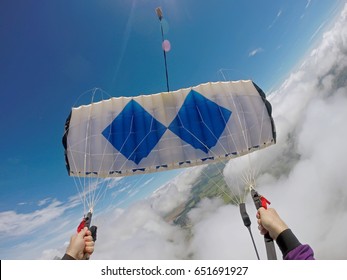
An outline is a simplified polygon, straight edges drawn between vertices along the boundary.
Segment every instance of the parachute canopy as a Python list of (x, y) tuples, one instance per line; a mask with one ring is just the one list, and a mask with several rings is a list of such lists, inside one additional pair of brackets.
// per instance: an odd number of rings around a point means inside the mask
[(65, 151), (66, 164), (70, 176), (93, 177), (112, 177), (154, 172), (202, 164), (240, 156), (275, 143), (276, 139), (275, 127), (271, 114), (271, 106), (262, 90), (251, 81), (238, 81), (234, 82), (217, 82), (201, 84), (197, 86), (158, 94), (113, 98), (72, 109), (66, 122), (63, 140)]

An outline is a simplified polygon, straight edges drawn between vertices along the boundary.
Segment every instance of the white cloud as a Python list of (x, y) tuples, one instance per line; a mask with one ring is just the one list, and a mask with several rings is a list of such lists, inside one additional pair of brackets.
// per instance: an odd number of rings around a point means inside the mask
[(16, 205), (20, 205), (19, 206), (27, 205), (27, 202), (21, 202)]
[(189, 196), (192, 185), (202, 173), (205, 166), (197, 166), (192, 168), (187, 169), (178, 176), (171, 181), (166, 184), (161, 188), (154, 192), (150, 199), (152, 207), (157, 211), (163, 215), (168, 213), (186, 201)]
[(42, 209), (34, 211), (35, 212), (25, 214), (17, 213), (14, 211), (6, 211), (0, 213), (0, 236), (7, 236), (7, 237), (24, 235), (32, 232), (43, 226), (54, 219), (60, 216), (69, 208), (74, 206), (65, 207), (61, 202), (55, 200), (46, 207)]
[[(37, 203), (40, 209), (31, 212), (23, 213), (19, 213), (15, 211), (6, 211), (0, 212), (0, 237), (7, 242), (1, 244), (1, 252), (0, 254), (2, 259), (37, 259), (42, 258), (41, 253), (49, 250), (54, 251), (58, 243), (61, 244), (60, 252), (64, 252), (66, 247), (64, 244), (69, 238), (72, 233), (71, 229), (74, 231), (80, 221), (81, 217), (77, 217), (73, 213), (72, 209), (81, 205), (79, 200), (72, 199), (66, 203), (61, 202), (55, 199), (46, 198)], [(55, 258), (52, 255), (49, 259)], [(46, 249), (48, 248), (55, 248), (53, 249)]]
[[(190, 256), (195, 259), (256, 259), (256, 254), (248, 231), (244, 225), (241, 219), (238, 207), (233, 205), (223, 205), (219, 199), (203, 200), (199, 206), (190, 213), (190, 217), (192, 221), (192, 236), (189, 248)], [(256, 231), (256, 227), (253, 223), (253, 235), (258, 245), (257, 248), (262, 259), (266, 258), (263, 242), (263, 238)], [(254, 205), (248, 203), (247, 207), (249, 215), (253, 218), (255, 215)]]
[(49, 203), (49, 201), (53, 200), (50, 198), (46, 198), (44, 199), (39, 201), (37, 204), (39, 207), (43, 206), (48, 203)]
[(249, 52), (248, 56), (251, 57), (252, 57), (258, 54), (259, 53), (265, 51), (261, 48), (257, 48)]
[(153, 209), (148, 201), (143, 201), (132, 205), (126, 211), (118, 210), (109, 214), (107, 219), (103, 224), (99, 225), (99, 234), (95, 253), (93, 256), (94, 259), (179, 259), (183, 258), (182, 252), (184, 252), (185, 244), (184, 232), (179, 227), (168, 224), (158, 212)]
[(278, 20), (282, 14), (284, 12), (280, 9), (277, 14), (275, 18), (272, 22), (268, 27), (268, 29), (271, 29)]
[(310, 41), (311, 41), (318, 35), (316, 34), (320, 34), (319, 33), (326, 24), (326, 21), (324, 21), (316, 30), (310, 38), (309, 42)]

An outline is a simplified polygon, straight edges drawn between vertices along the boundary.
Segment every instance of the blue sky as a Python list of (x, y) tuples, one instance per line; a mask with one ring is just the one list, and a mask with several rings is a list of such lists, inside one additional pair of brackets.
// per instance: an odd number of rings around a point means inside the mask
[[(63, 147), (61, 143), (65, 120), (71, 108), (83, 93), (95, 87), (103, 89), (111, 96), (130, 96), (166, 91), (163, 56), (161, 45), (160, 25), (154, 9), (161, 5), (166, 23), (165, 36), (171, 43), (171, 50), (167, 54), (171, 90), (211, 81), (222, 80), (221, 69), (227, 79), (252, 79), (267, 92), (277, 87), (291, 70), (300, 62), (340, 10), (343, 1), (277, 1), (233, 1), (229, 0), (201, 1), (197, 0), (183, 1), (106, 0), (100, 1), (63, 0), (57, 1), (34, 1), (6, 0), (0, 2), (0, 80), (2, 107), (0, 111), (1, 149), (0, 176), (0, 212), (13, 211), (17, 214), (31, 213), (41, 209), (54, 200), (65, 202), (77, 193), (73, 180), (68, 177), (65, 167)], [(142, 195), (147, 195), (178, 173), (165, 173), (153, 176), (151, 185)], [(23, 241), (19, 238), (13, 238), (15, 244)]]

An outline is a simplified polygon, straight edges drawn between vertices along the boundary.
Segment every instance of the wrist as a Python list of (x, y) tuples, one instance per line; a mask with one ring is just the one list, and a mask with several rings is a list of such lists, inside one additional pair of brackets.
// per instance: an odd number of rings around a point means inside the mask
[(66, 254), (75, 259), (78, 259), (78, 252), (75, 251), (68, 248), (66, 251)]
[(288, 228), (280, 234), (276, 240), (276, 242), (278, 245), (283, 255), (284, 258), (288, 253), (289, 252), (297, 247), (302, 244), (299, 241), (290, 229)]
[(279, 225), (270, 233), (272, 234), (270, 234), (273, 239), (276, 240), (279, 235), (283, 232), (289, 228), (285, 225)]

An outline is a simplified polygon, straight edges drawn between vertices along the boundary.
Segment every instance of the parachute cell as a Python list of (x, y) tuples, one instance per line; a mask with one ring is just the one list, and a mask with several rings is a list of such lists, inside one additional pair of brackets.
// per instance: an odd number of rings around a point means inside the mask
[(66, 122), (64, 140), (66, 164), (70, 176), (93, 177), (114, 177), (153, 172), (202, 164), (240, 156), (275, 143), (276, 139), (275, 127), (271, 115), (271, 106), (265, 98), (265, 94), (251, 81), (206, 83), (189, 88), (149, 95), (113, 98), (72, 109), (71, 113)]

